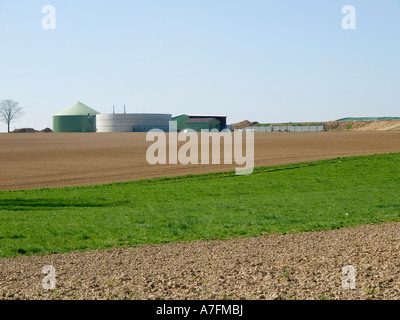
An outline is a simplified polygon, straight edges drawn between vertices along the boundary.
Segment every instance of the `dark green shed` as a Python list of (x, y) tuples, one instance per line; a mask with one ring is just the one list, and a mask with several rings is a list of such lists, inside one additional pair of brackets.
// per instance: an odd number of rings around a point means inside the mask
[(214, 118), (193, 118), (186, 121), (185, 120), (185, 125), (186, 129), (191, 129), (196, 131), (199, 132), (202, 130), (211, 130), (215, 129), (220, 130), (220, 121)]
[(196, 131), (217, 129), (217, 130), (221, 131), (227, 128), (227, 116), (201, 115), (193, 115), (183, 114), (185, 115), (176, 116), (171, 120), (177, 122), (177, 131), (181, 131), (185, 129), (192, 129)]

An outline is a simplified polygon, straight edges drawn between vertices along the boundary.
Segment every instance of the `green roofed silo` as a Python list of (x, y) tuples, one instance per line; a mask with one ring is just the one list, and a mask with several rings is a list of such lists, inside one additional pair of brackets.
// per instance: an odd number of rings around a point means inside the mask
[(96, 116), (99, 112), (80, 102), (77, 103), (61, 111), (53, 116), (53, 131), (62, 133), (63, 132), (96, 132)]

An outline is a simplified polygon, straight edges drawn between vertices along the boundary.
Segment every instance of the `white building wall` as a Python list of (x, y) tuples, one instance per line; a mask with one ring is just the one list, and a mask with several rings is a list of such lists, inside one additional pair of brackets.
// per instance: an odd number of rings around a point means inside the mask
[(168, 133), (169, 126), (169, 122), (172, 121), (172, 114), (98, 114), (96, 117), (96, 124), (97, 132), (146, 132), (153, 129), (160, 129)]

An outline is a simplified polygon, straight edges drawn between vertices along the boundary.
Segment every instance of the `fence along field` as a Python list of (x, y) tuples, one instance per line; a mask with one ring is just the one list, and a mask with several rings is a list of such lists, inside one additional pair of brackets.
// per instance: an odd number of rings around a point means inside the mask
[(285, 125), (279, 126), (272, 125), (268, 126), (253, 126), (247, 127), (244, 129), (239, 129), (234, 131), (242, 131), (244, 132), (248, 130), (252, 130), (256, 133), (260, 133), (281, 132), (323, 132), (326, 128), (322, 125), (318, 126), (308, 125), (301, 125), (297, 126)]

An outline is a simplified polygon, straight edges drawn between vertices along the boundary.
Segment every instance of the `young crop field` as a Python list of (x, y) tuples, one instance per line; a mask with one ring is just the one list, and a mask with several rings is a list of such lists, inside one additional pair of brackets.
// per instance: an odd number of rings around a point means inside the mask
[(318, 230), (329, 230), (373, 223), (400, 221), (400, 153), (332, 159), (305, 163), (259, 168), (250, 176), (236, 176), (233, 172), (208, 174), (146, 180), (92, 186), (0, 192), (0, 257), (12, 257), (24, 255), (41, 255), (66, 252), (197, 240), (228, 239), (239, 237), (254, 237), (272, 233), (291, 233)]

